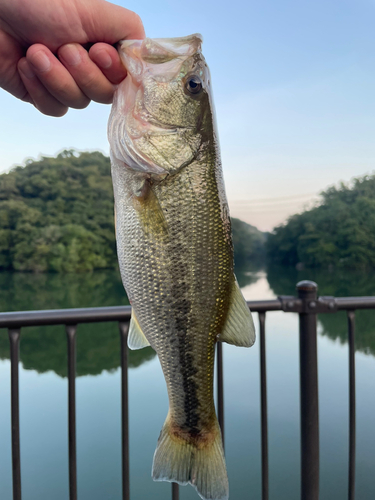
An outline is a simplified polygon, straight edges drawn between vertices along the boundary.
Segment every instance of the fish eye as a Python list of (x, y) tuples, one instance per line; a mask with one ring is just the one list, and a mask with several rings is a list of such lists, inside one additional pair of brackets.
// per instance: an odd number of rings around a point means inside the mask
[(192, 75), (190, 76), (189, 76), (185, 84), (185, 87), (188, 92), (195, 95), (200, 93), (203, 89), (203, 85), (201, 79), (196, 75)]

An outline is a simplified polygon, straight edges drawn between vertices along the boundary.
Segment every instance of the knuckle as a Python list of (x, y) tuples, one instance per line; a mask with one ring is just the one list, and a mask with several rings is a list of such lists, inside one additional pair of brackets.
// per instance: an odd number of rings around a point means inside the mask
[(68, 107), (61, 105), (62, 106), (57, 105), (53, 105), (47, 106), (39, 104), (34, 104), (35, 108), (43, 114), (49, 116), (56, 117), (60, 117), (64, 116), (67, 112), (68, 111)]
[(113, 102), (113, 94), (109, 95), (111, 96), (107, 96), (106, 100), (102, 103), (105, 104), (112, 104)]
[(135, 25), (136, 24), (139, 27), (143, 28), (143, 23), (141, 18), (137, 13), (133, 12), (133, 19), (134, 17), (133, 21)]
[(90, 103), (91, 102), (89, 98), (83, 98), (85, 99), (81, 99), (81, 100), (71, 104), (70, 107), (74, 108), (75, 109), (85, 109)]
[(97, 102), (105, 104), (111, 104), (113, 97), (113, 88), (111, 84), (104, 82), (100, 79), (98, 79), (98, 75), (94, 73), (85, 75), (85, 78), (78, 83), (79, 86), (88, 99), (91, 99)]
[(72, 88), (70, 82), (56, 82), (54, 87), (50, 87), (50, 92), (54, 95), (56, 99), (63, 103), (66, 106), (72, 107), (78, 109), (82, 109), (86, 107), (89, 103), (89, 99), (82, 92), (79, 88)]
[(29, 46), (26, 52), (26, 58), (31, 57), (37, 52), (41, 50), (45, 51), (46, 50), (46, 46), (42, 44), (38, 43), (36, 43)]
[(50, 116), (57, 117), (61, 117), (65, 115), (67, 113), (69, 108), (67, 107), (60, 110), (56, 110), (53, 114), (50, 114)]
[(97, 99), (94, 100), (97, 102), (103, 104), (112, 104), (113, 99), (113, 95), (100, 95), (102, 96), (98, 96)]
[(80, 87), (86, 89), (94, 89), (98, 85), (97, 80), (97, 75), (87, 72), (88, 73), (83, 73), (81, 77), (77, 82)]
[(143, 23), (141, 18), (136, 12), (132, 11), (132, 24), (134, 28), (135, 28), (137, 32), (143, 32), (144, 34), (144, 28)]

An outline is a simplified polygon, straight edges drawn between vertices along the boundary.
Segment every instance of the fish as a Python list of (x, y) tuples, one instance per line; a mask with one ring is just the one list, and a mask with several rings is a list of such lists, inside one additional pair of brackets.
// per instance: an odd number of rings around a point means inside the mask
[(213, 390), (215, 346), (218, 341), (249, 348), (256, 341), (252, 316), (234, 275), (233, 250), (229, 210), (225, 192), (210, 73), (201, 49), (202, 37), (198, 33), (184, 37), (121, 41), (119, 45), (119, 53), (128, 75), (116, 90), (108, 124), (112, 175), (114, 191), (117, 250), (121, 277), (132, 308), (128, 337), (129, 349), (139, 349), (150, 345), (157, 353), (165, 379), (169, 398), (169, 410), (159, 438), (153, 461), (152, 474), (153, 480), (175, 482), (181, 485), (190, 483), (204, 500), (226, 500), (230, 495), (220, 427), (215, 412)]

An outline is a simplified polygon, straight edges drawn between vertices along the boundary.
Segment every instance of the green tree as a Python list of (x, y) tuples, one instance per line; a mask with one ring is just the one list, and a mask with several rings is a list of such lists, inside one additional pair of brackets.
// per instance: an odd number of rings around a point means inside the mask
[(375, 175), (355, 179), (350, 185), (341, 184), (337, 187), (330, 188), (321, 194), (322, 200), (320, 205), (312, 209), (290, 217), (286, 224), (276, 227), (267, 240), (267, 252), (269, 260), (273, 263), (291, 266), (300, 266), (322, 268), (338, 267), (368, 269), (375, 267)]
[(114, 230), (113, 207), (113, 195), (109, 159), (99, 152), (79, 154), (72, 150), (61, 152), (56, 158), (43, 157), (38, 161), (27, 161), (25, 167), (16, 167), (10, 173), (0, 175), (0, 270), (72, 272), (115, 267), (117, 262)]

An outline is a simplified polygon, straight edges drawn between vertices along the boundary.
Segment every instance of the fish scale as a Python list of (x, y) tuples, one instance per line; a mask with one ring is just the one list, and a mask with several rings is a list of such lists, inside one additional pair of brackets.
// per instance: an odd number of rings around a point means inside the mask
[[(201, 411), (201, 426), (206, 424), (202, 417), (214, 413), (212, 388), (214, 349), (222, 303), (229, 294), (229, 279), (231, 275), (230, 255), (228, 246), (224, 244), (222, 221), (220, 217), (220, 203), (215, 185), (211, 185), (205, 197), (205, 204), (196, 201), (196, 197), (190, 181), (192, 171), (197, 185), (199, 171), (204, 186), (207, 175), (207, 162), (203, 166), (192, 163), (186, 170), (182, 179), (175, 176), (155, 185), (154, 191), (161, 204), (170, 233), (167, 242), (160, 243), (153, 235), (145, 235), (138, 223), (138, 213), (134, 210), (124, 210), (124, 229), (131, 227), (132, 231), (123, 231), (127, 238), (136, 239), (139, 244), (135, 247), (124, 243), (125, 255), (120, 261), (122, 274), (133, 278), (125, 286), (136, 309), (138, 320), (146, 337), (157, 352), (166, 351), (161, 363), (169, 388), (172, 418), (183, 428), (199, 406)], [(165, 336), (181, 340), (165, 346)], [(194, 374), (201, 383), (198, 389), (190, 381)], [(199, 353), (198, 357), (185, 347), (188, 342)], [(184, 410), (183, 414), (175, 415), (175, 408), (180, 409), (182, 399)], [(217, 274), (220, 266), (224, 266), (225, 272), (220, 280)], [(183, 375), (181, 379), (173, 377), (177, 371)], [(181, 222), (175, 226), (176, 211)], [(117, 222), (117, 231), (121, 233), (121, 223)], [(203, 315), (204, 309), (210, 309), (212, 313)], [(171, 359), (179, 359), (178, 364), (170, 363)], [(189, 354), (195, 359), (195, 363), (189, 362)], [(201, 220), (205, 221), (203, 231), (198, 231), (202, 226)], [(212, 290), (212, 283), (216, 283), (216, 290)], [(167, 305), (168, 315), (163, 311)], [(227, 287), (221, 284), (227, 280)], [(155, 293), (155, 283), (159, 285)], [(144, 262), (146, 255), (147, 268)]]

